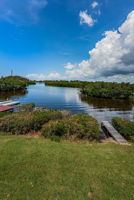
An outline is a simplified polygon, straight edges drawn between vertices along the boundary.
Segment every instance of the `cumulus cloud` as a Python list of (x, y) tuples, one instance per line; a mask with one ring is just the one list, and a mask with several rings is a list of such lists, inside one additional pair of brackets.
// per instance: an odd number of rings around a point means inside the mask
[(28, 78), (34, 80), (56, 80), (65, 79), (63, 78), (65, 77), (61, 76), (62, 75), (56, 72), (52, 73), (51, 73), (47, 75), (41, 74), (29, 74), (25, 76)]
[(93, 9), (97, 7), (99, 4), (99, 3), (95, 1), (94, 2), (93, 1), (91, 5)]
[(63, 67), (66, 69), (71, 69), (75, 68), (76, 65), (69, 62)]
[(21, 1), (15, 0), (1, 0), (0, 3), (0, 19), (8, 22), (11, 23), (17, 24), (30, 22), (35, 23), (39, 20), (39, 14), (42, 9), (44, 9), (47, 4), (47, 0), (25, 0)]
[(87, 79), (105, 77), (111, 77), (117, 75), (123, 76), (121, 77), (132, 75), (130, 76), (134, 77), (134, 11), (132, 11), (128, 16), (126, 20), (118, 29), (119, 30), (111, 31), (107, 31), (104, 33), (104, 37), (100, 41), (96, 43), (95, 48), (92, 49), (89, 53), (90, 58), (87, 60), (82, 61), (79, 65), (78, 63), (76, 68), (71, 70), (67, 70), (66, 73), (70, 78), (76, 78)]
[(87, 13), (87, 10), (83, 11), (80, 11), (79, 15), (80, 17), (80, 24), (83, 25), (81, 24), (86, 24), (90, 27), (92, 27), (96, 21), (92, 18), (92, 16)]

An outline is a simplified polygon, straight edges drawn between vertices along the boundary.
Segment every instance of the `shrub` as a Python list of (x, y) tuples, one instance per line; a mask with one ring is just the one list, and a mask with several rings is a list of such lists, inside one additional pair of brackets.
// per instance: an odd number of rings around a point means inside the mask
[(114, 83), (94, 82), (96, 83), (91, 83), (84, 86), (81, 91), (82, 93), (87, 95), (89, 96), (102, 98), (106, 98), (123, 99), (127, 99), (131, 97), (132, 95), (133, 97), (133, 90), (134, 90), (130, 84), (126, 83)]
[(57, 136), (52, 136), (50, 137), (51, 141), (60, 142), (61, 141), (61, 137)]
[(51, 121), (43, 126), (42, 130), (42, 134), (44, 137), (59, 136), (63, 136), (64, 138), (68, 138), (72, 137), (75, 139), (96, 139), (99, 135), (99, 127), (97, 121), (93, 117), (83, 114), (78, 114), (59, 120)]
[(29, 104), (24, 104), (20, 106), (17, 107), (17, 111), (22, 111), (26, 112), (34, 110), (32, 109), (35, 108), (35, 104), (33, 103), (27, 103)]
[(15, 91), (25, 89), (28, 85), (32, 84), (36, 84), (35, 83), (34, 81), (31, 81), (23, 77), (17, 76), (7, 76), (9, 77), (4, 77), (0, 78), (0, 91)]
[(12, 115), (4, 116), (4, 117), (0, 119), (0, 131), (9, 132), (10, 132), (13, 134), (26, 134), (31, 131), (37, 131), (41, 129), (43, 124), (49, 122), (47, 121), (52, 120), (62, 118), (62, 115), (60, 111), (50, 110), (45, 110), (44, 112), (42, 111), (23, 112), (13, 113)]
[(46, 137), (57, 136), (62, 136), (66, 134), (67, 133), (67, 129), (65, 125), (65, 120), (55, 120), (57, 121), (52, 121), (49, 123), (43, 126), (42, 133), (42, 135)]
[(0, 112), (0, 118), (4, 117), (4, 116), (12, 114), (12, 112), (10, 111), (6, 111), (8, 112)]
[(117, 131), (125, 137), (128, 138), (132, 136), (134, 136), (134, 122), (130, 121), (126, 119), (116, 117), (112, 119), (113, 126), (114, 126), (116, 130), (117, 128)]

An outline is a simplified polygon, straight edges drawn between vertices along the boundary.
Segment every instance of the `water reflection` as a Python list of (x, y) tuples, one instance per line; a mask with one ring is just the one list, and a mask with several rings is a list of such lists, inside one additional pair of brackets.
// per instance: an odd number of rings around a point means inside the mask
[(94, 108), (102, 109), (103, 108), (107, 108), (112, 111), (113, 110), (127, 111), (132, 110), (133, 106), (134, 106), (134, 102), (130, 101), (131, 100), (126, 100), (112, 99), (96, 98), (92, 97), (88, 97), (84, 95), (80, 94), (79, 96), (80, 96), (81, 101), (88, 103), (89, 105), (93, 105)]
[(18, 91), (16, 92), (1, 92), (0, 95), (0, 101), (8, 99), (19, 100), (21, 104), (30, 103), (30, 102), (35, 103), (36, 106), (41, 107), (54, 108), (59, 109), (70, 110), (74, 113), (85, 113), (90, 115), (94, 117), (100, 122), (103, 120), (106, 120), (111, 121), (112, 117), (116, 116), (126, 118), (130, 120), (133, 120), (134, 112), (134, 103), (128, 100), (117, 100), (105, 99), (101, 99), (90, 97), (85, 96), (81, 94), (80, 93), (79, 89), (75, 88), (54, 87), (46, 86), (43, 84), (37, 84), (35, 85), (29, 86), (27, 90)]
[(78, 89), (70, 88), (65, 88), (65, 99), (66, 103), (70, 103), (75, 102), (80, 103), (81, 101), (78, 94), (79, 92), (79, 90)]
[(10, 99), (17, 99), (21, 98), (21, 97), (26, 95), (28, 92), (27, 90), (20, 90), (18, 91), (11, 91), (13, 92), (9, 91), (5, 92), (0, 92), (0, 101), (2, 101)]

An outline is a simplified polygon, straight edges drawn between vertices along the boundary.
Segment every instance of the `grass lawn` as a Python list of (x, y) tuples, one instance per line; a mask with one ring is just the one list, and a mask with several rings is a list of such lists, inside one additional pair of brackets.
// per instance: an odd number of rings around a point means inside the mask
[(93, 144), (89, 145), (83, 144), (78, 144), (66, 142), (57, 143), (41, 138), (32, 138), (16, 136), (0, 136), (0, 200), (87, 200), (91, 199), (96, 200), (134, 200), (134, 145), (128, 146), (123, 146), (115, 144)]

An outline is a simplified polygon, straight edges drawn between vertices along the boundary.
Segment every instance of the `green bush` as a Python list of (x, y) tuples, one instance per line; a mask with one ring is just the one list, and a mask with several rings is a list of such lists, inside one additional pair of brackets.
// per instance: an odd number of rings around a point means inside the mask
[(18, 112), (19, 111), (23, 111), (26, 112), (34, 110), (32, 109), (35, 108), (35, 104), (33, 103), (27, 103), (29, 104), (24, 104), (20, 106), (17, 107)]
[(28, 85), (35, 84), (35, 82), (33, 81), (31, 81), (23, 77), (17, 76), (7, 76), (9, 77), (4, 77), (0, 78), (0, 91), (15, 91), (25, 89)]
[(58, 136), (62, 136), (67, 139), (71, 137), (71, 138), (76, 139), (94, 139), (98, 138), (99, 134), (99, 127), (97, 121), (93, 117), (83, 114), (78, 114), (59, 120), (51, 121), (43, 126), (42, 131), (42, 135), (45, 137)]
[(1, 118), (0, 121), (0, 131), (6, 132), (10, 132), (13, 134), (26, 134), (29, 132), (33, 131), (37, 131), (41, 129), (43, 124), (47, 123), (49, 120), (53, 120), (62, 118), (62, 114), (60, 111), (52, 110), (45, 109), (44, 111), (40, 111), (24, 112), (13, 113), (12, 115), (8, 115)]
[(89, 96), (101, 98), (106, 98), (121, 99), (125, 99), (132, 98), (134, 90), (134, 85), (132, 85), (128, 83), (114, 83), (98, 82), (94, 82), (96, 83), (91, 83), (87, 84), (82, 88), (81, 92)]
[(116, 117), (112, 119), (113, 126), (114, 126), (116, 130), (117, 128), (117, 131), (125, 137), (128, 138), (132, 136), (134, 136), (134, 122), (130, 121), (126, 119)]
[(52, 136), (50, 137), (51, 141), (58, 142), (62, 141), (61, 140), (61, 137), (57, 136)]
[(4, 116), (12, 114), (12, 112), (10, 111), (6, 111), (8, 112), (0, 112), (0, 118), (4, 117)]
[(67, 133), (67, 129), (65, 125), (65, 118), (64, 120), (60, 120), (52, 121), (49, 123), (43, 126), (42, 133), (42, 135), (46, 137), (57, 136), (62, 136), (66, 134)]
[(81, 88), (86, 82), (76, 80), (74, 81), (68, 81), (64, 80), (56, 81), (52, 81), (46, 80), (48, 81), (44, 81), (45, 85), (47, 86), (51, 86), (66, 87)]

